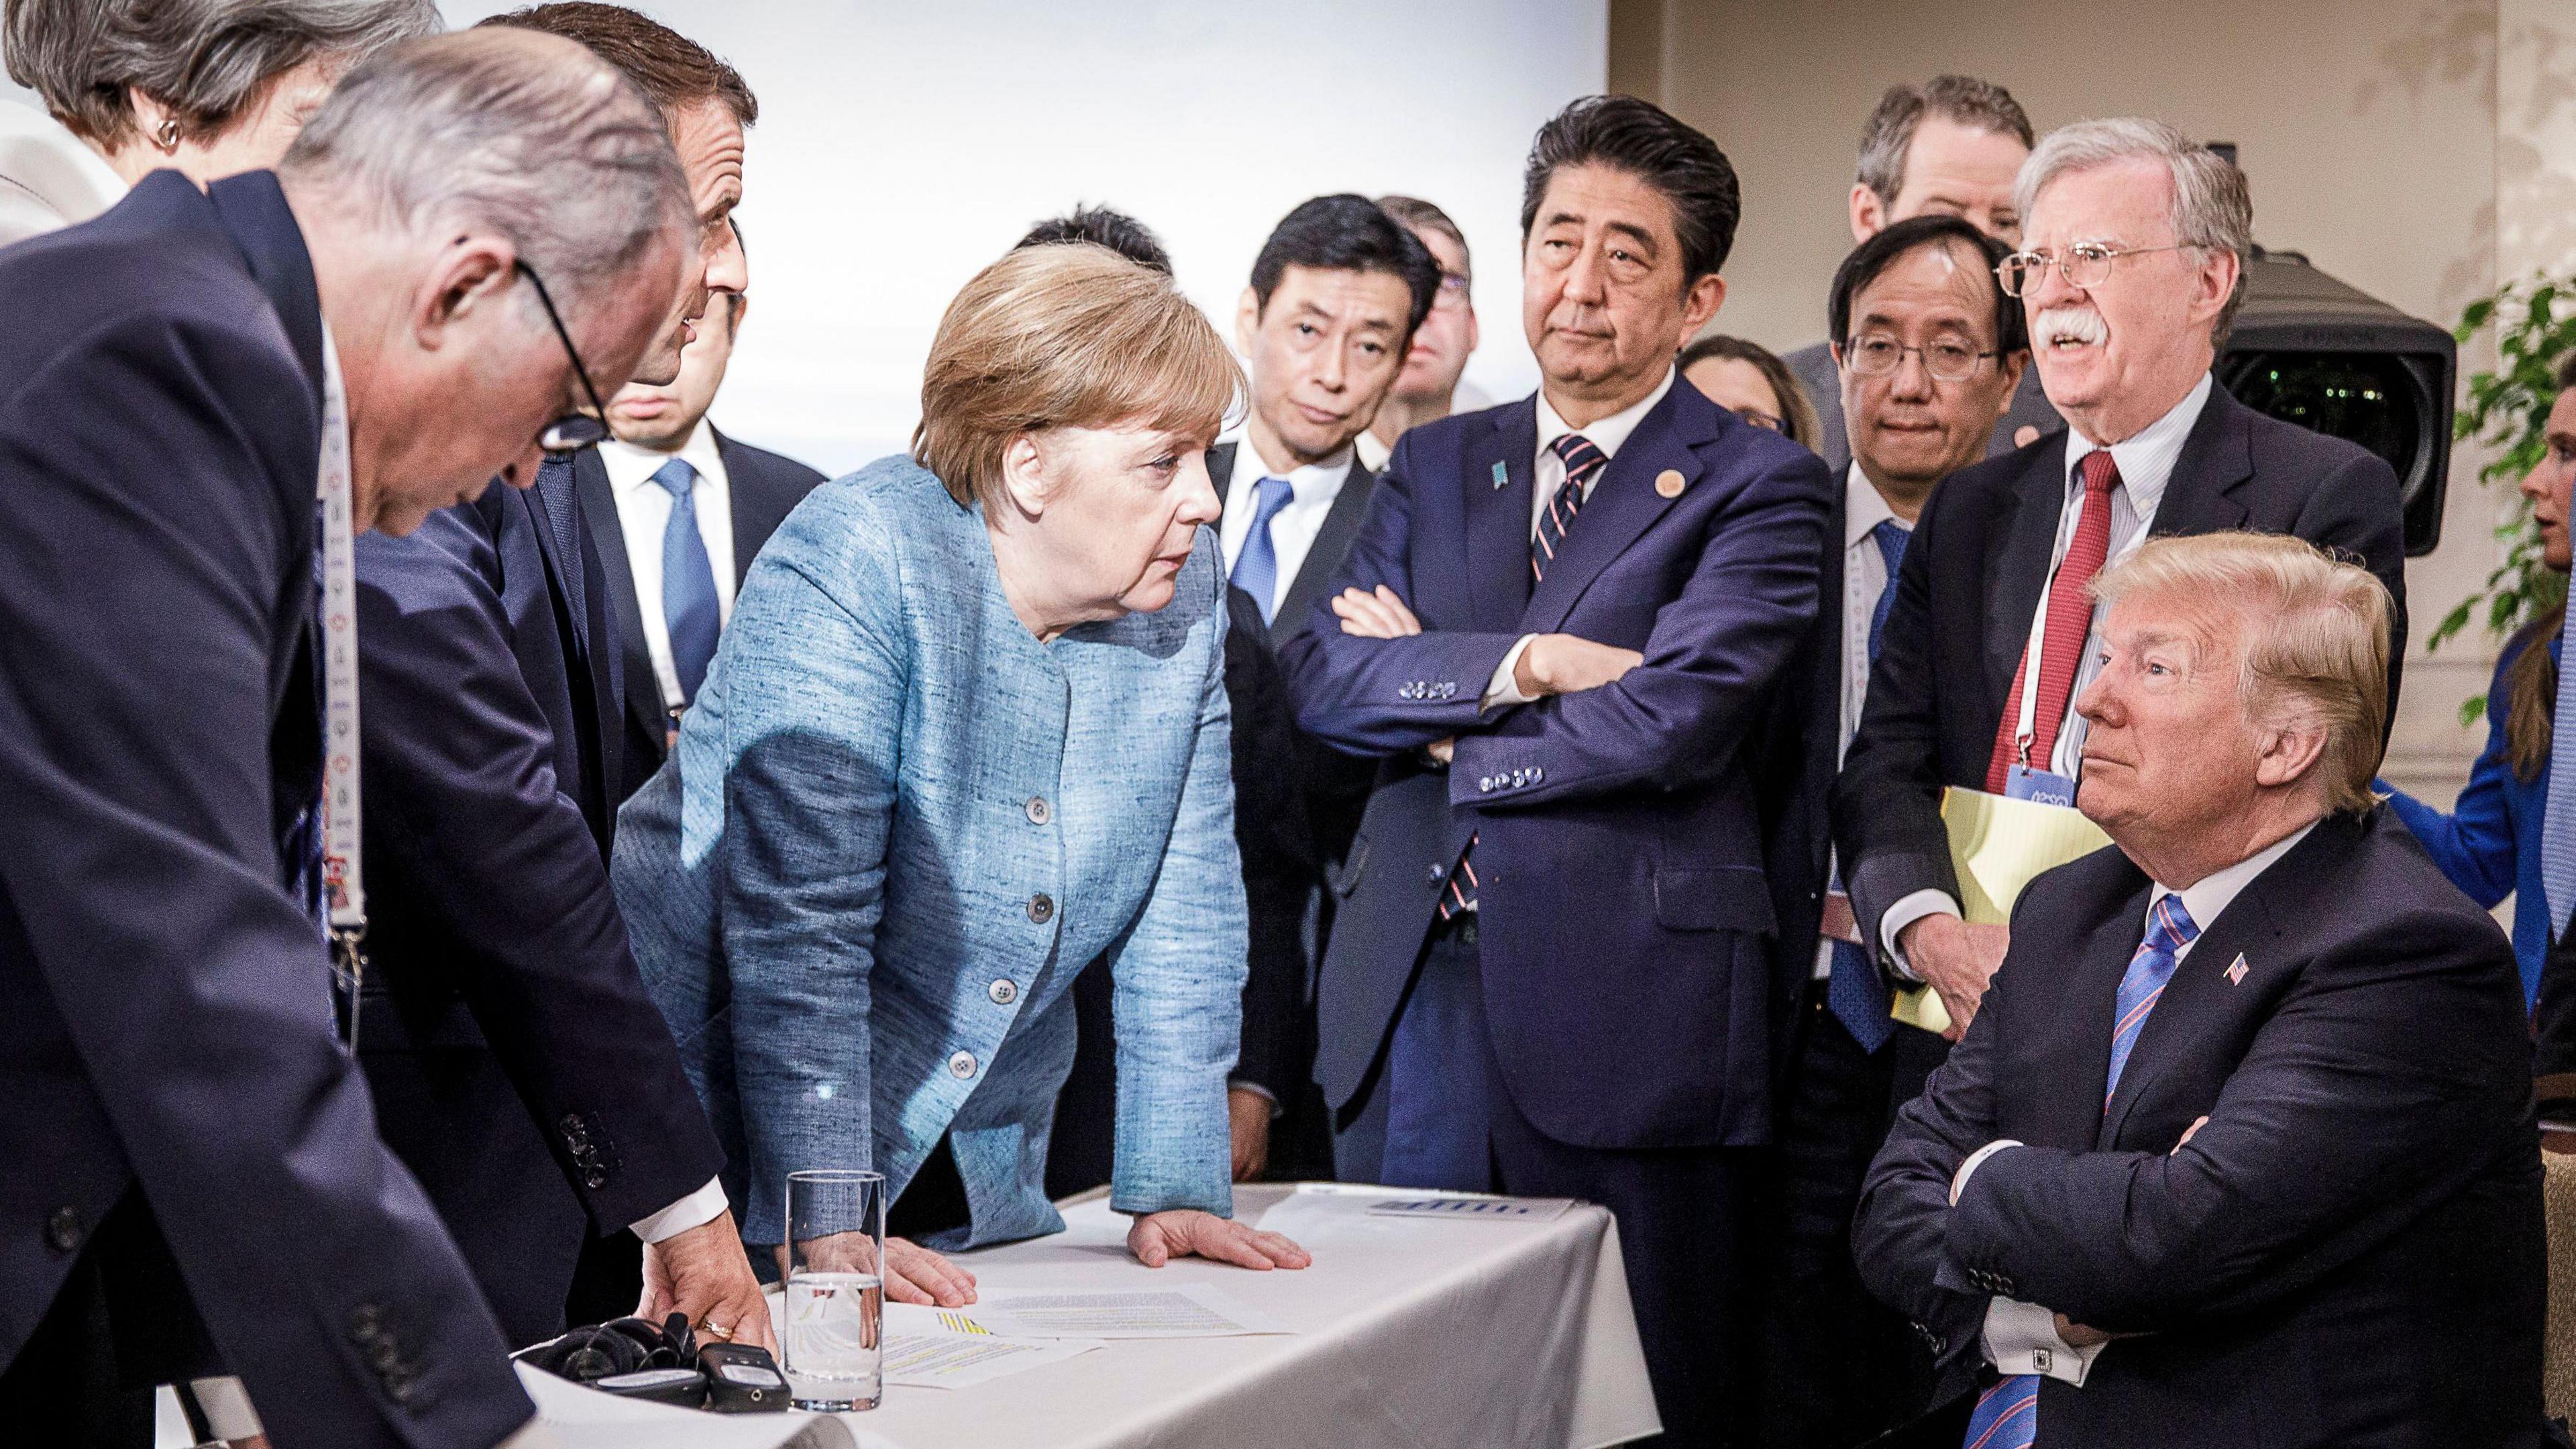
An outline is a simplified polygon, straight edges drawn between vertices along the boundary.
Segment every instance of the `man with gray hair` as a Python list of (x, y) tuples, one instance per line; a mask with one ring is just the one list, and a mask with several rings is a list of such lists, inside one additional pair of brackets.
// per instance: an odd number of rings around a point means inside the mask
[[(1976, 77), (1945, 73), (1926, 82), (1891, 85), (1868, 117), (1860, 137), (1856, 177), (1848, 196), (1850, 231), (1856, 245), (1896, 222), (1922, 215), (1954, 215), (2009, 246), (2019, 243), (2022, 213), (2013, 191), (2015, 177), (2031, 149), (2035, 132), (2023, 108), (2004, 87)], [(1843, 382), (1829, 342), (1817, 342), (1782, 358), (1818, 410), (1822, 431), (1820, 450), (1837, 474), (1850, 464), (1852, 453), (1841, 403)], [(1987, 455), (2007, 453), (2060, 425), (2033, 372), (2026, 370), (1993, 430)]]
[(2025, 311), (2035, 370), (2070, 427), (2026, 449), (1955, 472), (1934, 490), (1907, 551), (1861, 722), (1835, 790), (1836, 844), (1860, 931), (1895, 976), (1936, 988), (1956, 1033), (1967, 1025), (2008, 940), (2005, 926), (1965, 923), (1939, 807), (1946, 787), (2066, 804), (2074, 793), (2088, 725), (2071, 703), (2100, 666), (2100, 616), (2086, 589), (2095, 572), (2135, 551), (2148, 536), (2242, 529), (2293, 535), (2361, 560), (2390, 592), (2387, 700), (2393, 701), (2406, 632), (2401, 517), (2395, 473), (2366, 449), (2255, 413), (2218, 388), (2210, 372), (2238, 295), (2252, 212), (2243, 173), (2156, 121), (2127, 119), (2083, 122), (2050, 134), (2023, 168), (2016, 188), (2030, 243), (1997, 270)]
[(2115, 845), (2039, 877), (2017, 902), (2011, 947), (1961, 1045), (1899, 1119), (1866, 1182), (1854, 1242), (1863, 1278), (1935, 1341), (1958, 1443), (1989, 1449), (2265, 1443), (2295, 1449), (2414, 1445), (2540, 1446), (2545, 1271), (2539, 1164), (2522, 988), (2510, 946), (2492, 919), (2452, 886), (2370, 788), (2383, 737), (2394, 600), (2369, 572), (2294, 538), (2219, 533), (2152, 541), (2093, 580), (2104, 663), (2077, 703), (2090, 725), (2076, 804)]
[(523, 487), (591, 388), (621, 385), (657, 338), (681, 289), (691, 224), (685, 179), (648, 104), (578, 47), (537, 37), (485, 33), (398, 44), (354, 70), (280, 167), (196, 187), (180, 174), (151, 175), (107, 215), (0, 253), (0, 287), (17, 305), (0, 360), (0, 679), (44, 685), (0, 690), (0, 791), (12, 814), (0, 853), (0, 1243), (0, 1420), (35, 1443), (150, 1444), (152, 1384), (232, 1372), (244, 1378), (278, 1446), (481, 1447), (535, 1431), (487, 1308), (420, 1188), (381, 1145), (369, 1094), (333, 1031), (340, 995), (324, 932), (362, 928), (365, 874), (356, 835), (347, 559), (353, 530), (406, 531), (501, 475)]

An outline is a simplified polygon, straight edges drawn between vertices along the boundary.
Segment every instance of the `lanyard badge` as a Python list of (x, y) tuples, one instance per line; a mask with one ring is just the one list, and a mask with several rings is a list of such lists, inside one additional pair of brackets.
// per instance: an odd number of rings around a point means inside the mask
[(342, 1040), (354, 1054), (357, 1044), (360, 989), (366, 962), (362, 947), (367, 922), (361, 870), (358, 665), (355, 612), (353, 479), (346, 392), (336, 353), (326, 333), (323, 418), (318, 484), (322, 518), (321, 617), (325, 705), (323, 723), (324, 768), (321, 807), (323, 869), (335, 1004)]

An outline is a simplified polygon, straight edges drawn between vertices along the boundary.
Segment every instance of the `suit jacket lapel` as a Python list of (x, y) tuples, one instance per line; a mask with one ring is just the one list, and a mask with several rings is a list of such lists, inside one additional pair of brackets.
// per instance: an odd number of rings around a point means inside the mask
[(1221, 507), (1228, 501), (1236, 447), (1236, 443), (1220, 443), (1210, 448), (1205, 456), (1211, 482)]
[(1475, 629), (1494, 632), (1514, 630), (1529, 603), (1533, 583), (1530, 564), (1536, 436), (1536, 394), (1520, 403), (1485, 415), (1476, 425), (1482, 430), (1463, 444), (1462, 506), (1465, 519), (1466, 571)]
[(2096, 923), (2067, 958), (2071, 967), (2055, 992), (2048, 1043), (2033, 1079), (2064, 1089), (2041, 1092), (2030, 1106), (2038, 1116), (2037, 1134), (2028, 1140), (2069, 1150), (2081, 1150), (2097, 1141), (2104, 1120), (2102, 1089), (2107, 1080), (2119, 985), (2143, 935), (2150, 883), (2145, 875), (2124, 860), (2115, 895), (2096, 915)]
[(1989, 555), (1994, 571), (1987, 579), (1986, 662), (1989, 710), (1998, 717), (2009, 699), (2014, 671), (2021, 664), (2035, 613), (2045, 587), (2065, 500), (2064, 453), (2054, 448), (2039, 448), (2009, 497), (1998, 501), (1998, 525), (2005, 531), (1999, 548)]
[(615, 616), (621, 656), (622, 709), (631, 714), (648, 739), (660, 741), (668, 726), (646, 640), (638, 595), (611, 482), (596, 450), (586, 450), (575, 457), (574, 478), (587, 529), (601, 562), (601, 590)]
[(273, 173), (262, 170), (229, 178), (210, 185), (207, 193), (226, 229), (242, 252), (252, 276), (273, 304), (309, 381), (318, 407), (324, 382), (324, 334), (315, 278), (301, 232)]
[(2216, 382), (2177, 458), (2149, 532), (2157, 536), (2207, 533), (2237, 529), (2244, 525), (2249, 514), (2231, 495), (2236, 486), (2252, 476), (2250, 411), (2237, 402)]
[(1678, 378), (1662, 400), (1646, 414), (1605, 469), (1531, 597), (1521, 625), (1524, 632), (1551, 632), (1558, 628), (1591, 581), (1674, 504), (1679, 496), (1665, 497), (1656, 480), (1665, 472), (1680, 472), (1685, 492), (1704, 470), (1694, 446), (1714, 440), (1722, 427), (1720, 410)]
[(1334, 498), (1274, 617), (1271, 633), (1274, 643), (1302, 627), (1316, 601), (1323, 597), (1358, 532), (1376, 476), (1354, 457)]

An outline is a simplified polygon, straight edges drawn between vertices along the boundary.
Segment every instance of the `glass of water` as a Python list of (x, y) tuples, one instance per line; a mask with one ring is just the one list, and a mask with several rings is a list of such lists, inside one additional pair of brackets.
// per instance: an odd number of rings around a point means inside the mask
[(832, 1412), (872, 1409), (881, 1401), (882, 1276), (887, 1198), (885, 1177), (869, 1170), (808, 1170), (789, 1173), (786, 1194), (788, 1261), (784, 1284), (784, 1370), (795, 1407), (811, 1411)]

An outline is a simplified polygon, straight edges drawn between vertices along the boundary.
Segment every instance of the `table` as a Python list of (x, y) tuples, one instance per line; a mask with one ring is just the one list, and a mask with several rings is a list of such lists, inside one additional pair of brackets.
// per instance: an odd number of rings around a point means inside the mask
[[(1318, 1226), (1305, 1241), (1316, 1259), (1309, 1270), (1257, 1273), (1190, 1259), (1147, 1271), (1125, 1255), (1125, 1221), (1098, 1198), (1067, 1203), (1065, 1234), (961, 1255), (985, 1298), (1039, 1289), (1134, 1290), (1180, 1281), (1205, 1282), (1296, 1332), (1288, 1336), (1112, 1342), (1090, 1354), (965, 1389), (890, 1388), (878, 1411), (840, 1416), (861, 1449), (1191, 1449), (1310, 1449), (1315, 1444), (1599, 1449), (1658, 1430), (1613, 1221), (1604, 1209), (1578, 1203), (1550, 1222), (1402, 1221), (1331, 1210), (1398, 1191), (1313, 1184), (1237, 1188), (1237, 1216), (1255, 1220), (1275, 1205), (1305, 1197), (1291, 1212)], [(778, 1445), (789, 1426), (621, 1402), (556, 1381), (543, 1386), (544, 1411), (565, 1445)]]

